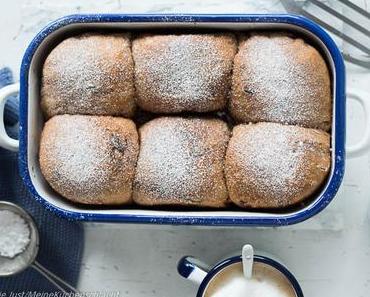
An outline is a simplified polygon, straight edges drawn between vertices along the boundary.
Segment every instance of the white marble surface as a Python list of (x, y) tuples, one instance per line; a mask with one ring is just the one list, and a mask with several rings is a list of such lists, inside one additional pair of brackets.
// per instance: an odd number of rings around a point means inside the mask
[[(248, 242), (281, 258), (298, 278), (307, 297), (323, 296), (328, 297), (366, 297), (370, 295), (370, 171), (369, 154), (359, 158), (347, 161), (346, 173), (343, 184), (335, 200), (326, 210), (314, 218), (298, 225), (282, 228), (215, 228), (154, 226), (95, 224), (86, 224), (86, 246), (79, 288), (84, 291), (120, 291), (122, 296), (153, 296), (170, 297), (195, 296), (196, 288), (178, 276), (176, 270), (176, 262), (182, 255), (191, 254), (207, 262), (212, 263)], [(2, 2), (0, 12), (0, 66), (8, 65), (18, 74), (23, 52), (34, 34), (50, 21), (62, 15), (79, 12), (123, 12), (134, 13), (139, 12), (162, 13), (167, 12), (242, 13), (276, 11), (284, 11), (279, 1), (249, 1), (192, 1), (149, 0), (121, 1), (117, 0), (85, 1), (57, 1), (14, 0)], [(360, 107), (349, 101), (348, 108), (348, 142), (354, 142), (360, 138), (364, 125), (364, 119)], [(349, 87), (366, 89), (370, 92), (370, 72), (350, 65), (347, 69), (347, 83)], [(367, 9), (370, 4), (369, 0), (356, 2)], [(331, 1), (332, 5), (337, 5), (336, 1)]]

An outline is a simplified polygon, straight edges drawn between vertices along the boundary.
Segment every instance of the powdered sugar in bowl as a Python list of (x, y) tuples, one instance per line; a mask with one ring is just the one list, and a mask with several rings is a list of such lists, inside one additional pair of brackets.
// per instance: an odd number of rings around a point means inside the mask
[[(5, 226), (0, 226), (0, 277), (9, 277), (19, 273), (29, 267), (31, 267), (42, 275), (63, 293), (73, 292), (77, 293), (76, 289), (57, 276), (35, 260), (39, 250), (39, 235), (37, 227), (31, 216), (24, 210), (20, 207), (10, 202), (0, 201), (0, 223), (5, 223)], [(5, 245), (8, 241), (8, 246)]]
[(8, 234), (7, 238), (0, 237), (0, 246), (2, 241), (11, 241), (6, 250), (4, 249), (2, 254), (0, 257), (0, 277), (13, 275), (22, 271), (31, 265), (35, 260), (39, 247), (39, 235), (34, 222), (30, 215), (21, 208), (14, 204), (4, 201), (0, 201), (0, 210), (3, 214), (2, 216), (4, 220), (8, 219), (12, 220), (12, 225), (8, 227), (15, 230), (7, 230), (14, 235)]
[(22, 217), (15, 213), (11, 211), (7, 210), (0, 210), (0, 257), (13, 258), (24, 252), (27, 248), (30, 242), (30, 229), (26, 221)]

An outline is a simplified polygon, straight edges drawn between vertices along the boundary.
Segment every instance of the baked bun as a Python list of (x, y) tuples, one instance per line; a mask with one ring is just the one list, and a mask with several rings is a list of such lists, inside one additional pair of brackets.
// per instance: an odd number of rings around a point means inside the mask
[(42, 133), (40, 147), (40, 165), (42, 173), (47, 181), (54, 190), (64, 197), (74, 202), (93, 205), (106, 204), (126, 204), (132, 201), (132, 185), (139, 147), (138, 142), (138, 134), (134, 123), (130, 120), (122, 118), (99, 116), (69, 115), (60, 115), (52, 118), (47, 122)]
[(318, 130), (272, 123), (260, 123), (256, 124), (242, 124), (234, 127), (227, 151), (225, 164), (226, 178), (230, 199), (239, 206), (247, 208), (282, 208), (296, 204), (311, 196), (323, 183), (330, 169), (330, 137), (328, 133)]
[(216, 207), (225, 207), (229, 201), (224, 176), (224, 158), (229, 137), (229, 131), (227, 125), (223, 121), (215, 119), (184, 118), (178, 117), (162, 117), (153, 120), (142, 126), (139, 131), (141, 144), (134, 186), (133, 199), (138, 204), (152, 206), (158, 205)]
[(232, 83), (232, 91), (229, 109), (232, 115), (237, 122), (274, 122), (297, 125), (312, 128), (316, 128), (328, 131), (331, 126), (331, 108), (332, 104), (329, 73), (326, 63), (318, 51), (300, 38), (293, 38), (286, 35), (274, 33), (276, 34), (256, 34), (242, 39), (239, 45), (239, 51), (235, 58)]
[(225, 108), (231, 81), (231, 75), (233, 60), (237, 47), (237, 43), (233, 34), (219, 34), (150, 35), (142, 35), (134, 40), (132, 50), (135, 63), (135, 74), (136, 102), (144, 110), (156, 113), (178, 113), (187, 111), (194, 112), (206, 112), (218, 110)]
[(47, 119), (58, 114), (117, 115), (131, 117), (134, 112), (134, 67), (131, 53), (129, 35), (124, 33), (116, 34), (108, 34), (89, 33), (67, 38), (53, 49), (46, 59), (42, 72), (41, 105)]

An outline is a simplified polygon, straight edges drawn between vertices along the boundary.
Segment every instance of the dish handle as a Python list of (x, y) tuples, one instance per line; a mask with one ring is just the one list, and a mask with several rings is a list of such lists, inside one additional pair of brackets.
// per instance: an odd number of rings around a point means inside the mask
[(364, 111), (365, 121), (365, 127), (363, 135), (361, 140), (354, 144), (346, 146), (347, 155), (349, 158), (353, 158), (361, 156), (365, 154), (368, 150), (370, 146), (370, 93), (363, 90), (357, 89), (348, 89), (346, 94), (348, 98), (356, 101), (360, 104)]
[(7, 97), (11, 95), (19, 93), (19, 89), (20, 89), (19, 83), (15, 83), (4, 87), (0, 89), (0, 147), (13, 151), (18, 151), (19, 145), (19, 141), (8, 136), (8, 135), (5, 129), (4, 117), (4, 113), (6, 101)]
[[(347, 97), (360, 103), (364, 111), (365, 117), (365, 130), (363, 136), (361, 140), (355, 144), (346, 147), (347, 152), (347, 156), (350, 158), (358, 157), (366, 153), (370, 146), (370, 94), (362, 90), (356, 89), (356, 90), (350, 88), (347, 92)], [(11, 95), (19, 93), (19, 83), (15, 83), (4, 87), (0, 89), (0, 147), (13, 151), (18, 151), (19, 145), (19, 141), (8, 136), (8, 135), (5, 129), (4, 116), (4, 111), (7, 97)]]

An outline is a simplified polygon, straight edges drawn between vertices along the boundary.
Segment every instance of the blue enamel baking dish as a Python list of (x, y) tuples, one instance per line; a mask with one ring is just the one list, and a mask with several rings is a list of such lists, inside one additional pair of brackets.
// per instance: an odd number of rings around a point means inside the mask
[[(65, 17), (50, 24), (37, 35), (26, 50), (21, 66), (20, 87), (20, 129), (19, 160), (20, 172), (25, 183), (35, 198), (47, 208), (59, 215), (71, 219), (106, 222), (196, 225), (249, 226), (278, 226), (298, 223), (315, 215), (325, 208), (335, 196), (342, 181), (345, 164), (345, 71), (342, 57), (336, 45), (329, 35), (318, 25), (303, 17), (292, 15), (174, 15), (145, 15), (99, 14), (97, 15), (74, 15)], [(84, 30), (104, 29), (115, 28), (131, 30), (141, 30), (157, 28), (185, 28), (194, 30), (209, 28), (219, 30), (240, 31), (266, 29), (291, 31), (303, 36), (318, 48), (326, 60), (331, 71), (333, 100), (332, 137), (332, 166), (330, 175), (319, 193), (307, 204), (298, 209), (289, 210), (284, 212), (253, 212), (242, 210), (213, 211), (209, 210), (185, 211), (170, 210), (128, 209), (106, 208), (102, 209), (88, 208), (70, 203), (51, 190), (43, 178), (39, 168), (38, 159), (38, 149), (43, 120), (39, 105), (39, 88), (40, 72), (43, 60), (52, 47), (66, 36), (74, 32)], [(16, 91), (16, 85), (12, 91)]]

